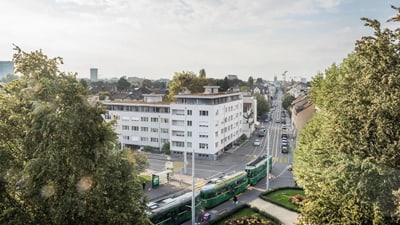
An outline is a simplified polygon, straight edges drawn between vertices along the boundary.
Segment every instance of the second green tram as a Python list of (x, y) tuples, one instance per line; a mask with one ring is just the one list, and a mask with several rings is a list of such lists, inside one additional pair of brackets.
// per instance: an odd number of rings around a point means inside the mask
[(223, 176), (218, 178), (213, 179), (206, 184), (200, 191), (200, 196), (203, 201), (203, 206), (208, 209), (216, 206), (238, 194), (242, 192), (246, 189), (248, 185), (248, 180), (246, 171), (242, 171), (236, 173), (232, 175)]
[(246, 165), (245, 170), (247, 174), (248, 179), (248, 183), (253, 186), (255, 185), (262, 179), (266, 176), (267, 161), (269, 158), (269, 172), (271, 172), (272, 168), (272, 158), (270, 155), (269, 157), (266, 155), (262, 155), (250, 162)]
[[(154, 225), (177, 225), (181, 224), (187, 220), (191, 219), (191, 212), (192, 192), (189, 192), (182, 195), (173, 198), (169, 198), (161, 200), (156, 202), (152, 202), (148, 203), (148, 209), (150, 210), (148, 218), (151, 220)], [(201, 210), (202, 206), (202, 202), (199, 198), (199, 193), (195, 193), (196, 204), (195, 206), (196, 210), (196, 214)]]

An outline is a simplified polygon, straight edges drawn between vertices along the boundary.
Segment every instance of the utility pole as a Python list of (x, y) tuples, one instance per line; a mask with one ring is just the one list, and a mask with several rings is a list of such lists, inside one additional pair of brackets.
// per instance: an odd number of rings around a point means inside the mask
[(284, 71), (282, 75), (283, 77), (283, 83), (285, 86), (286, 82), (286, 75), (288, 71)]
[(192, 225), (195, 225), (195, 152), (193, 147), (192, 149), (192, 207), (191, 205), (192, 211)]

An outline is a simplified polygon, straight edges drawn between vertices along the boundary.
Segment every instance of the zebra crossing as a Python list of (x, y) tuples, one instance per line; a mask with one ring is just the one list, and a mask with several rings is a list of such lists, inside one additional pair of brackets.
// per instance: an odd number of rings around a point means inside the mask
[(275, 162), (282, 163), (289, 163), (289, 161), (288, 157), (273, 157), (273, 163), (277, 163)]

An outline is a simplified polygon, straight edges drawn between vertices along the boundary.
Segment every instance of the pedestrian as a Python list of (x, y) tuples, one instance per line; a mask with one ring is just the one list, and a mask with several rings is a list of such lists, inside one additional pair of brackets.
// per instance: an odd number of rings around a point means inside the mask
[(146, 182), (143, 182), (142, 185), (143, 191), (145, 191), (146, 186)]
[(233, 197), (233, 204), (235, 204), (235, 206), (238, 202), (237, 196), (235, 194)]

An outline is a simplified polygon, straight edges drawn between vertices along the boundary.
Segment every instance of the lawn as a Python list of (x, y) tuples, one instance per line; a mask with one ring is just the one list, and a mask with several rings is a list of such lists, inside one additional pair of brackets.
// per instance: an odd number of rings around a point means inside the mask
[(139, 175), (140, 183), (147, 182), (145, 183), (150, 183), (151, 181), (151, 176), (149, 175)]
[(288, 201), (289, 199), (297, 194), (303, 195), (304, 196), (305, 195), (303, 190), (299, 189), (292, 189), (288, 188), (286, 189), (282, 189), (267, 193), (263, 195), (264, 199), (271, 202), (285, 207), (289, 209), (291, 209), (295, 211), (299, 211), (299, 206), (296, 205), (291, 203)]
[(264, 219), (262, 220), (272, 221), (263, 215), (254, 211), (253, 209), (246, 207), (239, 211), (227, 217), (221, 221), (215, 224), (216, 225), (225, 225), (225, 221), (230, 220), (228, 219), (236, 218), (252, 216), (258, 217)]

